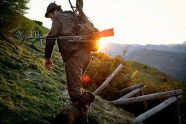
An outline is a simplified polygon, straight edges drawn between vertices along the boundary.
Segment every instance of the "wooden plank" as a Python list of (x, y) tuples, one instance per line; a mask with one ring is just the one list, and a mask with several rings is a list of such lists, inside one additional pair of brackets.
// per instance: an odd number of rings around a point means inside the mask
[(168, 106), (173, 103), (177, 100), (177, 96), (174, 96), (166, 100), (160, 104), (151, 109), (144, 113), (135, 118), (134, 123), (134, 124), (138, 124), (142, 122), (152, 116), (160, 111)]
[(144, 85), (144, 83), (140, 83), (135, 85), (134, 85), (121, 90), (119, 91), (122, 93), (127, 92), (133, 90), (137, 88), (143, 87)]
[(123, 99), (111, 101), (108, 101), (108, 102), (113, 104), (116, 105), (121, 105), (133, 103), (140, 102), (147, 100), (158, 99), (156, 98), (170, 97), (179, 95), (183, 92), (180, 88), (179, 90), (175, 90), (171, 91), (163, 92), (151, 94), (146, 95), (142, 96), (135, 97)]
[(101, 92), (109, 83), (119, 72), (122, 68), (123, 66), (123, 64), (120, 64), (110, 76), (103, 82), (101, 86), (97, 88), (94, 92), (95, 95)]

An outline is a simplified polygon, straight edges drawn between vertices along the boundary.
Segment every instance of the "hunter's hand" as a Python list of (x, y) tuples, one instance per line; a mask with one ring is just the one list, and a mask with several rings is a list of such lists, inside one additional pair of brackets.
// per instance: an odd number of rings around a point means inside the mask
[(53, 64), (51, 59), (50, 58), (46, 58), (45, 60), (45, 64), (44, 62), (46, 68), (48, 69), (52, 69), (53, 68)]

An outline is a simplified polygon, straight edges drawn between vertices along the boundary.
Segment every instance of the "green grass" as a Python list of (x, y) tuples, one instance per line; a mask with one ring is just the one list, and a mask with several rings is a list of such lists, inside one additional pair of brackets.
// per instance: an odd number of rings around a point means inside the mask
[[(27, 48), (32, 49), (29, 45), (25, 48), (24, 47), (12, 45), (4, 41), (0, 41), (1, 45), (0, 50), (1, 48), (1, 64), (0, 62), (1, 70), (1, 75), (0, 92), (1, 90), (0, 98), (1, 110), (0, 108), (1, 114), (0, 119), (2, 123), (31, 123), (35, 122), (42, 123), (48, 123), (53, 117), (60, 107), (64, 106), (69, 101), (68, 97), (62, 95), (63, 91), (65, 91), (65, 85), (61, 85), (60, 83), (64, 76), (61, 70), (64, 70), (62, 65), (60, 71), (59, 68), (55, 68), (52, 70), (48, 70), (43, 67), (42, 54), (44, 53), (40, 52), (40, 53), (34, 50), (28, 52)], [(58, 66), (59, 66), (59, 63), (54, 63)], [(37, 48), (40, 49), (42, 48)]]
[(182, 83), (184, 82), (177, 81), (170, 77), (164, 73), (156, 69), (143, 64), (138, 63), (133, 61), (128, 61), (129, 65), (129, 69), (132, 74), (133, 78), (133, 80), (134, 81), (130, 82), (130, 86), (131, 85), (143, 82), (144, 84), (147, 88), (145, 88), (145, 94), (147, 94), (166, 91), (172, 90), (181, 89), (184, 91), (183, 94), (183, 99), (186, 100), (186, 84)]
[[(47, 124), (53, 121), (55, 115), (60, 109), (62, 107), (66, 106), (70, 102), (68, 94), (66, 88), (66, 80), (64, 68), (59, 52), (55, 50), (53, 53), (53, 57), (54, 69), (50, 70), (45, 69), (43, 65), (44, 47), (39, 45), (37, 42), (33, 47), (30, 42), (25, 43), (24, 46), (19, 46), (13, 45), (5, 41), (0, 41), (0, 90), (0, 123), (6, 124), (19, 123), (24, 123), (31, 124), (36, 123)], [(110, 105), (105, 101), (97, 97), (95, 101), (92, 105), (90, 109), (90, 123), (94, 124), (111, 123), (113, 124), (116, 123), (118, 124), (124, 122), (129, 123), (134, 117), (130, 114), (121, 109), (115, 107)]]
[(97, 96), (94, 102), (91, 106), (90, 109), (90, 113), (91, 117), (90, 119), (92, 120), (90, 124), (99, 124), (97, 123), (102, 124), (128, 124), (132, 122), (131, 120), (135, 117), (133, 115), (125, 111), (121, 108), (116, 108), (115, 106), (107, 104), (108, 103), (104, 100), (98, 97)]

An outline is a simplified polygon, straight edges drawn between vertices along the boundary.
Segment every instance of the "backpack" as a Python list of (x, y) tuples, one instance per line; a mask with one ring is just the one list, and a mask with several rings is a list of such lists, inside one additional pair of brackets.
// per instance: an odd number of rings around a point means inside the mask
[(93, 35), (99, 31), (98, 29), (94, 27), (93, 23), (86, 17), (78, 17), (78, 23), (75, 24), (73, 28), (73, 29), (75, 32), (77, 36), (91, 36), (87, 39), (90, 41), (86, 42), (82, 42), (81, 45), (90, 51), (95, 52), (99, 49), (98, 44), (99, 38), (97, 38)]
[(73, 11), (70, 11), (73, 13), (75, 20), (75, 24), (72, 29), (72, 32), (75, 32), (75, 35), (80, 36), (91, 36), (87, 39), (90, 41), (86, 42), (81, 42), (80, 45), (81, 45), (90, 51), (95, 52), (99, 49), (98, 42), (99, 42), (99, 38), (94, 35), (96, 33), (100, 31), (95, 27), (94, 26), (94, 25), (85, 14), (82, 9), (82, 6), (77, 3), (76, 2), (76, 6), (77, 10), (76, 11), (72, 8)]

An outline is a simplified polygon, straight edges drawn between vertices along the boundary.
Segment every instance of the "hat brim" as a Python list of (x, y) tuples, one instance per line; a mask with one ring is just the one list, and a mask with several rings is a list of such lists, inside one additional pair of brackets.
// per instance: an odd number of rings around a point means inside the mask
[(49, 14), (48, 16), (49, 12), (46, 12), (45, 15), (46, 18), (49, 18)]
[(49, 18), (49, 13), (56, 9), (58, 10), (61, 9), (61, 5), (57, 6), (49, 11), (46, 12), (45, 15), (46, 18)]

